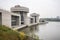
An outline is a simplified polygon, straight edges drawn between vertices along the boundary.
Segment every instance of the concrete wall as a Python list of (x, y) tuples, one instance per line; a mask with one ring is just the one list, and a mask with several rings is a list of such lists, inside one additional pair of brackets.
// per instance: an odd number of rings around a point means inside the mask
[(23, 13), (24, 19), (24, 25), (27, 25), (27, 13)]
[[(34, 17), (29, 17), (27, 17), (26, 20), (26, 25), (28, 25), (35, 23), (35, 21)], [(31, 24), (31, 18), (33, 19), (33, 22)]]
[(30, 17), (27, 17), (26, 20), (26, 24), (29, 25), (30, 23)]
[(7, 12), (8, 11), (3, 11), (2, 14), (2, 25), (5, 25), (11, 28), (11, 13)]
[(2, 16), (1, 18), (1, 13), (0, 15), (0, 19), (2, 18), (2, 20), (0, 22), (0, 24), (5, 25), (11, 28), (12, 28), (11, 23), (11, 15), (18, 16), (19, 16), (19, 20), (18, 18), (19, 22), (19, 25), (15, 27), (19, 27), (21, 25), (20, 18), (20, 14), (8, 12), (8, 11), (1, 9), (0, 8), (0, 12), (2, 12)]

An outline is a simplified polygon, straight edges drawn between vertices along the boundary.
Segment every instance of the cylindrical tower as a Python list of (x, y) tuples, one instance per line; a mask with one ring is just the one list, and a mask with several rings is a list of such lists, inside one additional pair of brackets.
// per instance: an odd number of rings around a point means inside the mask
[(39, 23), (39, 14), (33, 13), (29, 16), (31, 16), (35, 18), (34, 22), (37, 23)]
[(27, 18), (27, 13), (29, 12), (29, 8), (23, 7), (19, 5), (17, 5), (11, 8), (11, 12), (20, 14), (21, 15), (20, 20), (20, 24), (22, 25), (26, 24)]

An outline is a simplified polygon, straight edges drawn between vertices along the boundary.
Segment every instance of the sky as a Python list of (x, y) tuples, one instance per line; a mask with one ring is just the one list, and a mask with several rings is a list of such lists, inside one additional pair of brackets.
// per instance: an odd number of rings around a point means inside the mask
[(54, 17), (53, 18), (57, 16), (60, 16), (60, 0), (0, 0), (0, 8), (2, 9), (9, 10), (10, 12), (10, 8), (16, 5), (25, 6), (23, 7), (28, 7), (29, 9), (29, 14), (28, 12), (29, 16), (31, 13), (36, 13), (40, 15), (40, 17), (44, 18), (48, 18), (46, 17), (50, 18)]

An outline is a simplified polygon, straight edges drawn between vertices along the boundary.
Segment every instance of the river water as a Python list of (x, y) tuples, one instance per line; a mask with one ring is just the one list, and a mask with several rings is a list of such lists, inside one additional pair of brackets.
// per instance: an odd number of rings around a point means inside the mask
[(47, 24), (39, 25), (38, 29), (39, 27), (39, 30), (37, 32), (38, 35), (41, 40), (60, 40), (60, 22), (48, 22)]

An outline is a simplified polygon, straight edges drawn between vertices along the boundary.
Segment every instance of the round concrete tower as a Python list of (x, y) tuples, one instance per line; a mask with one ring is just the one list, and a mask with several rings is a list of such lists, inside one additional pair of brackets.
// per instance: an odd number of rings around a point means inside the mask
[(18, 5), (16, 5), (10, 9), (12, 10), (10, 11), (15, 12), (24, 12), (28, 13), (29, 12), (29, 8)]
[(34, 21), (35, 23), (39, 23), (39, 14), (33, 13), (29, 16), (35, 17), (34, 18), (35, 20)]
[(15, 6), (11, 8), (11, 12), (20, 14), (21, 16), (21, 25), (26, 24), (27, 18), (27, 13), (29, 12), (29, 8), (18, 5)]

